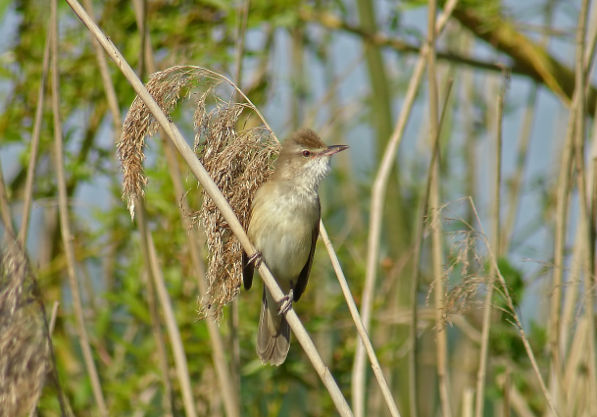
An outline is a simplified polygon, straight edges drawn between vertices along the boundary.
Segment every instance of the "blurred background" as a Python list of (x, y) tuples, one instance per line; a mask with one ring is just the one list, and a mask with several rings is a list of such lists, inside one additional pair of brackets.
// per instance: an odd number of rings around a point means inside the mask
[[(586, 0), (472, 1), (437, 1), (437, 16), (450, 15), (433, 47), (435, 59), (419, 61), (421, 48), (428, 41), (430, 4), (426, 1), (342, 0), (297, 2), (285, 0), (193, 1), (180, 0), (84, 1), (99, 25), (145, 82), (153, 71), (177, 65), (197, 65), (222, 73), (234, 80), (263, 114), (280, 140), (301, 126), (315, 129), (327, 144), (347, 143), (351, 149), (334, 160), (332, 173), (321, 187), (322, 216), (360, 311), (366, 310), (371, 339), (402, 416), (472, 415), (483, 416), (597, 416), (595, 360), (595, 247), (597, 130), (593, 126), (597, 95), (593, 63), (597, 26), (597, 6)], [(122, 122), (136, 93), (109, 58), (103, 76), (92, 36), (65, 2), (58, 0), (59, 117), (61, 121), (66, 192), (74, 264), (69, 260), (61, 237), (50, 73), (43, 60), (51, 24), (50, 1), (0, 1), (0, 158), (2, 179), (3, 292), (12, 285), (8, 259), (10, 235), (20, 234), (38, 290), (48, 317), (58, 301), (52, 339), (57, 378), (49, 377), (28, 396), (38, 401), (38, 416), (61, 415), (61, 406), (77, 416), (153, 416), (170, 415), (317, 416), (336, 415), (333, 403), (295, 339), (286, 363), (277, 368), (262, 366), (254, 352), (262, 283), (227, 307), (217, 326), (209, 326), (198, 314), (206, 251), (201, 231), (188, 220), (201, 206), (201, 189), (187, 167), (159, 135), (147, 140), (145, 215), (171, 310), (166, 309), (137, 221), (132, 222), (121, 196), (122, 176), (115, 145)], [(359, 360), (358, 337), (324, 247), (320, 241), (307, 291), (295, 308), (357, 416), (390, 416), (367, 361)], [(193, 144), (192, 101), (183, 102), (172, 119)], [(72, 263), (83, 309), (78, 320), (68, 269)], [(86, 352), (90, 352), (99, 385), (94, 388)], [(194, 239), (201, 257), (195, 260), (188, 239)], [(37, 151), (33, 153), (36, 116), (39, 122)], [(110, 103), (105, 90), (110, 82), (116, 94)], [(432, 158), (440, 114), (437, 156)], [(228, 389), (222, 388), (222, 373), (228, 374)], [(177, 328), (167, 327), (169, 310)], [(175, 349), (177, 332), (183, 351)], [(26, 314), (40, 315), (36, 307)]]

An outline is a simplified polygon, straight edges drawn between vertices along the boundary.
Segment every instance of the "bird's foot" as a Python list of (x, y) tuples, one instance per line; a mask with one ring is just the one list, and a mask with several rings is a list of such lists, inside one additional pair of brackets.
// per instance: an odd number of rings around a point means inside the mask
[(280, 306), (278, 310), (278, 314), (283, 315), (285, 314), (291, 309), (293, 300), (293, 289), (290, 289), (288, 294), (284, 296), (281, 300)]
[(252, 256), (248, 258), (247, 263), (248, 264), (253, 264), (253, 265), (255, 269), (259, 269), (260, 266), (263, 260), (263, 256), (261, 252), (260, 251), (256, 251)]

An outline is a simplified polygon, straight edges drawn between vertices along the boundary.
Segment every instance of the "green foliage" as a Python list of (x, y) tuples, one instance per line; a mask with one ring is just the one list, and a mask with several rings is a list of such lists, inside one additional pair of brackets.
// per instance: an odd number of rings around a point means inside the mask
[[(356, 301), (360, 307), (367, 268), (372, 186), (390, 133), (379, 136), (376, 118), (383, 111), (392, 116), (388, 128), (396, 121), (412, 76), (413, 54), (379, 49), (380, 64), (373, 71), (364, 51), (376, 48), (375, 39), (354, 29), (353, 22), (361, 22), (354, 3), (340, 0), (305, 3), (288, 0), (251, 0), (247, 24), (241, 85), (282, 138), (295, 119), (321, 131), (328, 143), (351, 143), (351, 154), (335, 161), (331, 175), (321, 187), (323, 218)], [(160, 304), (150, 305), (157, 297), (140, 241), (137, 220), (132, 222), (121, 198), (121, 173), (115, 150), (115, 135), (90, 35), (65, 2), (59, 1), (60, 118), (63, 122), (65, 167), (76, 260), (91, 348), (111, 415), (167, 415), (165, 378), (173, 385), (173, 415), (185, 414), (173, 353)], [(0, 50), (0, 131), (3, 172), (16, 225), (20, 218), (27, 168), (35, 163), (34, 200), (28, 253), (35, 268), (45, 306), (61, 302), (52, 337), (60, 385), (75, 416), (94, 416), (98, 413), (77, 334), (56, 209), (57, 188), (53, 163), (53, 121), (48, 77), (38, 159), (32, 162), (30, 145), (49, 19), (49, 1), (0, 1), (0, 19), (16, 27)], [(455, 399), (476, 379), (485, 280), (491, 269), (478, 222), (463, 196), (471, 191), (485, 231), (491, 222), (489, 179), (494, 178), (493, 166), (495, 98), (486, 86), (497, 75), (445, 57), (438, 59), (440, 93), (448, 78), (456, 79), (441, 137), (440, 177), (446, 294), (462, 289), (462, 305), (447, 312), (447, 320), (459, 315), (448, 333), (449, 374)], [(376, 289), (370, 334), (403, 416), (408, 414), (408, 366), (412, 267), (422, 270), (417, 296), (420, 387), (419, 397), (429, 403), (430, 416), (439, 413), (436, 369), (435, 316), (432, 285), (431, 226), (426, 222), (422, 259), (413, 259), (413, 241), (429, 169), (428, 92), (425, 81), (417, 91), (413, 114), (395, 158), (396, 166), (386, 187)], [(485, 396), (486, 413), (505, 398), (501, 380), (507, 376), (534, 414), (544, 414), (547, 407), (512, 315), (527, 311), (537, 287), (534, 277), (551, 282), (551, 266), (536, 272), (521, 262), (521, 253), (536, 253), (539, 263), (552, 265), (552, 223), (556, 213), (555, 172), (536, 171), (524, 178), (521, 196), (539, 196), (539, 207), (523, 206), (509, 251), (497, 260), (515, 310), (510, 312), (504, 291), (498, 284), (493, 297)], [(208, 327), (198, 317), (200, 290), (179, 208), (160, 135), (147, 139), (145, 169), (148, 179), (145, 195), (147, 217), (186, 356), (195, 401), (200, 415), (223, 415), (222, 397), (214, 365)], [(255, 342), (263, 284), (257, 279), (252, 290), (238, 295), (238, 328), (231, 334), (232, 309), (226, 308), (219, 322), (227, 364), (233, 363), (233, 341), (239, 348), (240, 411), (243, 416), (335, 415), (335, 407), (294, 337), (286, 364), (277, 368), (263, 366), (256, 357)], [(196, 64), (235, 77), (240, 3), (223, 0), (146, 1), (148, 34), (158, 69), (180, 64)], [(343, 392), (349, 398), (357, 336), (321, 240), (306, 293), (295, 307)], [(96, 21), (145, 81), (149, 75), (140, 47), (142, 39), (132, 3), (120, 0), (94, 1)], [(374, 31), (418, 46), (425, 38), (425, 21), (412, 21), (428, 2), (415, 0), (398, 2), (370, 2), (379, 15)], [(539, 311), (547, 310), (547, 296), (521, 321), (544, 378), (550, 366), (548, 323)], [(518, 123), (527, 100), (517, 91), (510, 91), (506, 101), (504, 157), (515, 161), (512, 120)], [(457, 12), (473, 11), (484, 19), (483, 32), (510, 13), (500, 1), (460, 0)], [(493, 55), (455, 24), (440, 42), (437, 50)], [(111, 62), (108, 67), (123, 116), (135, 97), (133, 88)], [(60, 416), (57, 387), (49, 381), (40, 395), (39, 416)], [(192, 218), (201, 205), (201, 189), (182, 162), (180, 167)], [(172, 114), (173, 120), (191, 139), (193, 96)], [(368, 415), (385, 415), (373, 376), (368, 372)], [(388, 80), (382, 87), (389, 97), (387, 104), (371, 92), (372, 74), (384, 73)], [(528, 230), (545, 232), (548, 249), (531, 238)], [(512, 163), (504, 164), (503, 183), (513, 184)], [(460, 239), (466, 234), (474, 240), (463, 257)], [(560, 159), (542, 143), (540, 158)], [(156, 308), (162, 339), (157, 340), (152, 308)], [(167, 371), (164, 375), (159, 358), (160, 347), (165, 350)], [(327, 13), (342, 20), (336, 27), (324, 20)], [(561, 143), (561, 136), (545, 137), (543, 128), (541, 140)], [(517, 85), (537, 82), (516, 74)], [(302, 57), (303, 68), (294, 68), (293, 54)], [(513, 202), (502, 192), (504, 211)], [(298, 27), (303, 35), (290, 42)], [(229, 100), (233, 93), (226, 89), (222, 99)], [(315, 17), (306, 19), (304, 10), (312, 11)], [(454, 399), (452, 414), (460, 414)], [(241, 123), (256, 124), (250, 116)], [(207, 253), (200, 241), (203, 262)], [(300, 117), (313, 112), (309, 122)], [(556, 119), (551, 113), (540, 120)]]

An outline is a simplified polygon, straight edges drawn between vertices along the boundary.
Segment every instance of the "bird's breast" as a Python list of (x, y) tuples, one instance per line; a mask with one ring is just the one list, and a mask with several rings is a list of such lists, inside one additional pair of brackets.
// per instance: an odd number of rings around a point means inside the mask
[(316, 192), (313, 196), (299, 194), (278, 189), (265, 187), (259, 190), (255, 197), (248, 234), (253, 243), (262, 254), (265, 261), (284, 291), (287, 292), (290, 286), (290, 281), (295, 281), (308, 259), (312, 243), (312, 233), (319, 220), (319, 205)]

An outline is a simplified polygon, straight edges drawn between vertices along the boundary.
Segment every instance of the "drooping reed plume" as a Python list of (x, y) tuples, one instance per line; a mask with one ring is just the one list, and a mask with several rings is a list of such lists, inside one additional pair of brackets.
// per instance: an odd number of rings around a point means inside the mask
[[(228, 201), (242, 225), (246, 228), (253, 194), (271, 173), (273, 160), (279, 151), (279, 145), (271, 131), (260, 123), (255, 127), (249, 119), (255, 109), (251, 103), (239, 103), (230, 98), (225, 98), (227, 88), (229, 97), (235, 97), (235, 86), (225, 77), (200, 67), (176, 66), (154, 74), (147, 85), (148, 90), (166, 114), (170, 115), (182, 97), (190, 97), (194, 107), (195, 149), (198, 157)], [(240, 245), (212, 200), (205, 192), (198, 218), (205, 232), (209, 256), (209, 262), (207, 274), (208, 290), (201, 298), (201, 315), (219, 316), (222, 308), (237, 295), (240, 287), (241, 263)], [(147, 181), (143, 171), (145, 137), (154, 134), (159, 126), (140, 98), (136, 97), (125, 120), (118, 149), (123, 171), (123, 196), (133, 216), (136, 198), (141, 198)]]

